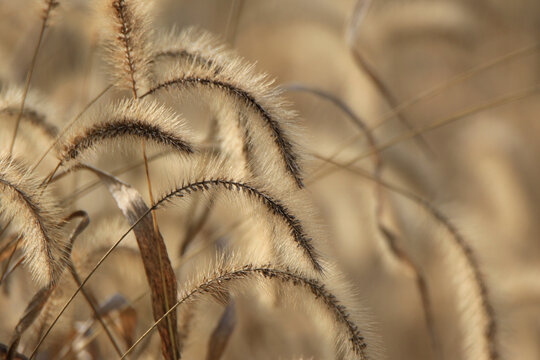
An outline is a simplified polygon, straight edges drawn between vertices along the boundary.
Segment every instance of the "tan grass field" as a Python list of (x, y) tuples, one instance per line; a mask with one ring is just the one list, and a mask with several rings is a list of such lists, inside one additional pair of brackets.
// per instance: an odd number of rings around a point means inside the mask
[(225, 0), (0, 0), (0, 359), (252, 359), (540, 360), (540, 215), (538, 118), (540, 4), (532, 0)]

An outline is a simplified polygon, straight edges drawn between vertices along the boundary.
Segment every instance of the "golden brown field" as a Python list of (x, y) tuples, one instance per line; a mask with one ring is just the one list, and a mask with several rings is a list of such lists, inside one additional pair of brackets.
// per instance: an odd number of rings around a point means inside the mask
[(540, 221), (538, 116), (540, 2), (529, 0), (198, 0), (0, 0), (0, 359), (353, 359), (540, 360)]

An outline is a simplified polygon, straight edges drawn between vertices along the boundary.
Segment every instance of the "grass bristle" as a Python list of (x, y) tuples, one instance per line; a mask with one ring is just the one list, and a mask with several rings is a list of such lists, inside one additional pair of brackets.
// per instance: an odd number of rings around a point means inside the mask
[(0, 203), (2, 216), (5, 222), (11, 221), (19, 230), (22, 236), (22, 242), (25, 255), (25, 263), (29, 266), (34, 278), (41, 284), (53, 283), (57, 281), (65, 266), (66, 244), (60, 227), (61, 221), (61, 210), (55, 205), (54, 200), (50, 194), (40, 191), (40, 179), (27, 175), (27, 168), (18, 160), (10, 158), (5, 155), (0, 158), (0, 186), (2, 190), (2, 199)]
[(151, 59), (149, 45), (149, 7), (152, 1), (130, 0), (101, 0), (103, 4), (97, 15), (108, 20), (104, 30), (106, 40), (109, 51), (109, 61), (114, 69), (113, 74), (117, 80), (117, 86), (129, 89), (136, 98), (141, 90), (148, 86), (150, 71), (149, 66)]
[[(250, 135), (244, 139), (246, 148), (251, 147), (254, 151), (254, 165), (259, 167), (265, 176), (279, 178), (286, 173), (299, 188), (303, 187), (303, 175), (301, 167), (301, 157), (296, 149), (295, 134), (298, 130), (294, 113), (287, 109), (287, 105), (281, 96), (281, 90), (273, 85), (266, 75), (256, 73), (252, 65), (226, 51), (209, 51), (204, 48), (199, 52), (192, 50), (200, 43), (205, 44), (212, 41), (205, 35), (193, 36), (191, 31), (180, 36), (181, 43), (179, 49), (185, 60), (168, 66), (164, 65), (164, 69), (159, 72), (166, 75), (156, 76), (156, 83), (140, 97), (155, 95), (162, 91), (182, 94), (188, 92), (194, 92), (203, 96), (207, 103), (219, 110), (232, 112), (231, 118)], [(282, 159), (280, 165), (268, 160), (266, 153), (272, 148), (276, 155)], [(265, 148), (264, 155), (260, 149)]]
[(180, 153), (190, 154), (194, 151), (192, 146), (185, 138), (189, 133), (178, 116), (171, 111), (155, 102), (143, 100), (126, 100), (101, 110), (92, 116), (87, 117), (85, 126), (79, 126), (65, 136), (65, 140), (61, 142), (58, 157), (62, 164), (75, 164), (81, 161), (80, 157), (93, 150), (97, 150), (105, 145), (117, 145), (129, 140), (143, 140), (169, 150)]

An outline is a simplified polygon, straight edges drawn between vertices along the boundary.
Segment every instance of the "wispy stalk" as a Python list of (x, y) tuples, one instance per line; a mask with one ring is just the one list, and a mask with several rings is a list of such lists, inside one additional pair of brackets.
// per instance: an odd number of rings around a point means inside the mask
[[(64, 198), (60, 203), (61, 206), (67, 206), (73, 202), (91, 191), (95, 189), (100, 185), (102, 185), (102, 181), (96, 180), (82, 186)], [(132, 170), (144, 165), (144, 160), (140, 160), (121, 167), (109, 173), (114, 176), (118, 176)], [(165, 151), (152, 156), (147, 158), (147, 162), (151, 162), (163, 157), (169, 153)], [(70, 170), (61, 173), (55, 176), (50, 182), (54, 182), (67, 175), (72, 171)]]
[[(405, 116), (402, 111), (398, 106), (399, 102), (393, 93), (387, 85), (377, 73), (373, 67), (359, 50), (356, 43), (356, 37), (357, 29), (363, 17), (369, 6), (370, 0), (358, 0), (354, 13), (355, 13), (352, 20), (349, 25), (347, 40), (349, 48), (354, 60), (359, 68), (367, 75), (380, 94), (384, 98), (391, 109), (394, 109), (395, 115), (398, 119), (406, 128), (409, 132), (416, 132), (415, 128)], [(421, 150), (428, 154), (433, 154), (426, 140), (421, 135), (421, 133), (417, 133), (414, 138)]]
[(12, 155), (19, 127), (20, 122), (23, 115), (26, 100), (36, 63), (38, 55), (43, 39), (47, 25), (51, 15), (52, 10), (59, 5), (58, 1), (54, 0), (46, 0), (45, 2), (46, 6), (38, 39), (32, 58), (25, 85), (17, 118), (14, 132), (12, 138), (9, 150), (9, 155)]
[(294, 91), (301, 91), (314, 95), (331, 102), (347, 115), (347, 117), (364, 135), (367, 141), (369, 147), (373, 153), (373, 165), (372, 176), (374, 180), (374, 195), (375, 201), (374, 212), (378, 230), (380, 235), (385, 239), (385, 245), (390, 251), (391, 256), (400, 263), (402, 267), (412, 274), (421, 300), (425, 323), (430, 339), (432, 348), (438, 359), (442, 359), (442, 353), (435, 333), (434, 320), (430, 297), (427, 283), (421, 269), (416, 265), (408, 254), (398, 243), (398, 235), (386, 225), (383, 219), (385, 202), (383, 189), (381, 183), (382, 160), (378, 151), (376, 141), (366, 122), (352, 111), (341, 99), (323, 90), (302, 85), (290, 85), (285, 88)]
[(373, 130), (378, 128), (390, 120), (397, 116), (397, 114), (425, 100), (431, 99), (440, 94), (447, 89), (462, 83), (474, 76), (504, 63), (533, 54), (540, 49), (540, 42), (508, 53), (473, 67), (432, 88), (426, 90), (418, 94), (414, 97), (401, 103), (376, 121), (372, 129)]
[[(374, 154), (374, 152), (382, 152), (392, 147), (412, 138), (417, 134), (423, 134), (429, 132), (480, 112), (496, 107), (518, 101), (537, 94), (540, 89), (540, 84), (534, 86), (508, 95), (499, 97), (495, 99), (467, 109), (447, 117), (436, 120), (431, 123), (419, 128), (413, 132), (409, 132), (403, 135), (400, 135), (380, 145), (375, 149), (370, 149), (350, 160), (346, 162), (346, 166), (351, 166), (363, 159)], [(310, 181), (318, 181), (340, 169), (335, 167), (327, 171), (318, 173), (313, 176)], [(355, 136), (360, 139), (364, 134)]]
[[(435, 221), (443, 226), (449, 234), (453, 244), (458, 248), (465, 262), (465, 265), (472, 274), (472, 280), (465, 277), (463, 281), (472, 281), (473, 285), (476, 290), (476, 294), (471, 294), (479, 298), (480, 313), (483, 320), (481, 331), (482, 343), (474, 345), (485, 348), (489, 360), (495, 360), (500, 357), (497, 343), (498, 329), (494, 310), (489, 295), (489, 293), (484, 276), (481, 271), (480, 266), (474, 251), (467, 241), (462, 235), (455, 225), (441, 212), (427, 200), (407, 190), (402, 189), (386, 182), (380, 179), (375, 178), (367, 172), (359, 168), (341, 164), (332, 160), (321, 158), (321, 159), (341, 168), (368, 179), (376, 182), (388, 189), (412, 201), (424, 209)], [(458, 268), (458, 272), (464, 270)], [(463, 322), (467, 322), (466, 318)]]
[[(122, 352), (118, 344), (109, 329), (96, 305), (95, 297), (90, 293), (88, 289), (81, 288), (81, 292), (83, 296), (93, 312), (94, 316), (100, 324), (109, 340), (117, 353), (117, 354), (121, 355)], [(83, 211), (78, 211), (71, 214), (66, 220), (68, 222), (76, 218), (82, 218), (70, 236), (70, 246), (73, 247), (74, 243), (78, 237), (87, 227), (90, 221), (90, 219), (87, 213)], [(80, 277), (70, 256), (67, 267), (71, 275), (77, 286), (81, 285)], [(68, 254), (72, 254), (70, 250)]]
[(231, 44), (235, 43), (237, 36), (238, 28), (240, 17), (244, 4), (244, 0), (233, 0), (230, 9), (229, 14), (224, 32), (226, 38)]

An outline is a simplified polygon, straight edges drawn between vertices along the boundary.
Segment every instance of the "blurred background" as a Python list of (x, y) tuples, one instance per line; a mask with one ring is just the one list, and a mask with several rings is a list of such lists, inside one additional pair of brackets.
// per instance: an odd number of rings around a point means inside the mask
[[(317, 89), (340, 100), (370, 128), (377, 144), (381, 147), (382, 179), (425, 198), (455, 224), (473, 249), (486, 279), (498, 326), (498, 341), (504, 359), (540, 360), (540, 201), (539, 180), (540, 133), (538, 88), (540, 83), (540, 2), (533, 0), (382, 0), (364, 1), (365, 9), (352, 0), (201, 0), (197, 1), (157, 0), (153, 23), (158, 31), (193, 26), (211, 31), (286, 89), (291, 84)], [(351, 285), (370, 317), (388, 359), (434, 359), (414, 279), (387, 257), (374, 213), (374, 184), (355, 173), (326, 163), (320, 158), (332, 158), (343, 165), (364, 154), (353, 167), (373, 171), (367, 138), (338, 105), (308, 91), (285, 91), (303, 129), (303, 145), (309, 155), (306, 181), (331, 250), (330, 257)], [(97, 23), (88, 15), (92, 8), (87, 1), (61, 1), (45, 39), (32, 82), (32, 89), (47, 95), (60, 114), (74, 114), (106, 85), (107, 75), (99, 55)], [(425, 275), (432, 302), (435, 330), (445, 359), (462, 359), (464, 336), (460, 330), (457, 292), (452, 280), (455, 274), (444, 245), (449, 235), (422, 209), (404, 197), (385, 190), (385, 217), (399, 236), (398, 243)], [(40, 24), (35, 20), (42, 2), (0, 0), (0, 84), (23, 84)], [(207, 119), (187, 105), (179, 110), (189, 119)], [(392, 108), (401, 104), (400, 117), (409, 123), (409, 128), (392, 113)], [(303, 355), (292, 350), (279, 358)], [(230, 352), (225, 358), (251, 357)], [(417, 129), (421, 137), (411, 138), (411, 129)]]

